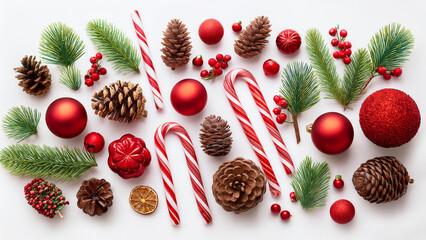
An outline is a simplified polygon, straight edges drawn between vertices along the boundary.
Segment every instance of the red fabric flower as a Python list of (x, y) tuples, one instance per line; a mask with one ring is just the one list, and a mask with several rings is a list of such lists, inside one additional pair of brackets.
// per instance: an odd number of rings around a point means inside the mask
[(145, 170), (149, 165), (151, 161), (151, 155), (149, 151), (146, 147), (145, 142), (141, 139), (134, 136), (130, 134), (125, 134), (120, 139), (115, 141), (110, 144), (108, 149), (109, 153), (108, 164), (111, 170), (116, 173), (120, 176), (125, 179), (134, 178), (141, 176)]

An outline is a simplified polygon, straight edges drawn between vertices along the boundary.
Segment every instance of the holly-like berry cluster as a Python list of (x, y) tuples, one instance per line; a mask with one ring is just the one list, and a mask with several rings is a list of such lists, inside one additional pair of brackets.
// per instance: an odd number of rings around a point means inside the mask
[(274, 102), (280, 107), (273, 108), (273, 112), (276, 116), (277, 114), (276, 121), (278, 124), (282, 124), (286, 121), (287, 117), (287, 115), (286, 114), (281, 112), (283, 108), (284, 109), (285, 109), (289, 106), (288, 105), (287, 101), (278, 95), (275, 95), (273, 98)]
[(390, 80), (392, 76), (394, 77), (398, 77), (402, 75), (402, 69), (400, 68), (396, 68), (390, 71), (389, 71), (384, 67), (378, 67), (376, 70), (376, 72), (380, 75), (382, 75), (385, 80)]
[(86, 75), (85, 76), (85, 85), (89, 87), (93, 86), (95, 81), (97, 81), (100, 79), (100, 75), (106, 75), (107, 71), (105, 68), (101, 67), (101, 61), (102, 57), (103, 57), (101, 53), (96, 53), (96, 55), (91, 57), (90, 59), (90, 63), (92, 63), (91, 68), (88, 70)]
[(222, 75), (224, 69), (228, 68), (228, 63), (231, 59), (231, 55), (216, 54), (216, 59), (211, 57), (208, 61), (209, 66), (213, 67), (210, 71), (206, 70), (201, 71), (200, 75), (202, 79), (206, 80), (210, 80), (213, 79), (218, 76)]
[(62, 191), (58, 188), (53, 183), (49, 183), (40, 178), (35, 179), (26, 185), (24, 189), (25, 197), (30, 205), (35, 209), (41, 214), (52, 219), (64, 206), (69, 204), (69, 202), (65, 201), (65, 197), (62, 195)]
[(339, 26), (330, 29), (329, 32), (330, 36), (337, 36), (331, 40), (331, 45), (339, 48), (339, 51), (335, 51), (332, 56), (336, 59), (342, 59), (343, 63), (346, 64), (350, 64), (351, 60), (350, 55), (351, 57), (352, 52), (351, 48), (352, 46), (351, 42), (347, 41), (344, 40), (346, 39), (348, 32), (344, 29), (340, 30), (339, 34), (337, 34), (339, 30)]

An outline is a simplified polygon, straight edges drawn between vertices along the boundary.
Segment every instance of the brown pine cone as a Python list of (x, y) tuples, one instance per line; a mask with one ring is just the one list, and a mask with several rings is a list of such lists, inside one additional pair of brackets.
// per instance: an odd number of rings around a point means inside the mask
[(18, 67), (13, 69), (18, 73), (16, 77), (19, 81), (18, 85), (21, 86), (26, 93), (32, 95), (39, 95), (43, 94), (47, 92), (51, 85), (51, 76), (48, 68), (45, 64), (41, 66), (41, 61), (36, 61), (34, 56), (25, 56), (21, 61), (22, 67)]
[(406, 168), (395, 157), (387, 156), (370, 159), (361, 165), (353, 174), (352, 182), (359, 195), (371, 203), (384, 203), (396, 200), (405, 195), (409, 183), (413, 183), (413, 180), (409, 176)]
[(249, 58), (260, 54), (265, 46), (269, 41), (266, 39), (270, 36), (271, 28), (270, 30), (271, 25), (268, 17), (260, 16), (255, 19), (239, 34), (239, 38), (235, 41), (234, 48), (235, 53), (244, 58)]
[(220, 116), (211, 115), (206, 117), (204, 121), (201, 125), (202, 127), (200, 130), (200, 140), (203, 151), (207, 154), (211, 156), (226, 156), (230, 152), (232, 145), (232, 141), (230, 127), (227, 122), (228, 121), (223, 120)]
[(189, 32), (187, 31), (187, 27), (178, 19), (173, 19), (168, 23), (166, 31), (163, 32), (164, 37), (162, 43), (164, 46), (161, 50), (163, 53), (162, 58), (164, 63), (173, 70), (178, 67), (182, 66), (188, 63), (190, 59), (191, 52), (192, 46), (190, 40)]
[(263, 200), (263, 195), (266, 190), (266, 178), (258, 166), (252, 161), (239, 157), (232, 161), (228, 161), (223, 163), (216, 172), (213, 177), (212, 191), (217, 203), (222, 206), (224, 210), (233, 212), (238, 214), (239, 213), (247, 211), (252, 208), (258, 205), (257, 204)]
[(110, 183), (104, 179), (100, 179), (92, 178), (84, 181), (76, 195), (77, 199), (78, 199), (77, 204), (78, 207), (83, 210), (83, 212), (91, 216), (99, 215), (99, 216), (108, 211), (108, 207), (112, 207), (113, 201), (113, 194)]
[(145, 109), (145, 104), (146, 100), (138, 84), (133, 84), (130, 82), (123, 82), (119, 80), (105, 87), (94, 94), (92, 100), (92, 109), (94, 109), (96, 114), (104, 118), (107, 117), (111, 120), (130, 123), (143, 117), (147, 117), (147, 112)]

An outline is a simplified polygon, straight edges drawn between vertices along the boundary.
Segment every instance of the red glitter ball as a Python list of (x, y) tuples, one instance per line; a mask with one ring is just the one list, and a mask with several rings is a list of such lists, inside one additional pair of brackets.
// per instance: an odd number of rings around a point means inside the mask
[(295, 52), (300, 48), (301, 44), (301, 38), (299, 34), (295, 31), (291, 29), (288, 29), (283, 31), (277, 36), (276, 40), (276, 44), (278, 48), (282, 53), (287, 54), (291, 54)]
[(407, 94), (399, 90), (393, 89), (382, 89), (371, 94), (364, 102), (360, 110), (360, 125), (366, 137), (371, 141), (379, 146), (387, 148), (400, 146), (410, 141), (416, 134), (420, 126), (421, 118), (418, 107), (414, 100)]

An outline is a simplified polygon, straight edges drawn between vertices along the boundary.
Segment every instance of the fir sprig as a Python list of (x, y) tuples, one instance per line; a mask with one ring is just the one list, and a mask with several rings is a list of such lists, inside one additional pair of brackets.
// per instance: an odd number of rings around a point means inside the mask
[(64, 68), (61, 72), (60, 79), (60, 83), (74, 90), (78, 90), (81, 86), (82, 84), (81, 77), (81, 73), (79, 69), (75, 68), (74, 64), (70, 66)]
[(327, 195), (330, 183), (330, 170), (328, 164), (325, 162), (313, 162), (311, 158), (307, 156), (300, 164), (296, 172), (293, 177), (291, 184), (295, 193), (303, 208), (307, 210), (323, 206), (325, 205), (325, 199)]
[(290, 63), (284, 68), (282, 76), (282, 85), (280, 89), (281, 97), (285, 99), (288, 103), (287, 110), (291, 113), (297, 141), (298, 144), (300, 141), (300, 136), (298, 124), (297, 119), (297, 115), (302, 112), (307, 110), (319, 102), (320, 98), (320, 91), (317, 80), (312, 70), (311, 66), (305, 63), (301, 62), (294, 62)]
[(86, 29), (89, 36), (92, 41), (99, 51), (103, 53), (106, 56), (107, 60), (112, 61), (114, 70), (121, 70), (126, 74), (132, 72), (139, 72), (139, 65), (141, 61), (141, 58), (138, 53), (137, 50), (128, 37), (119, 29), (114, 25), (105, 20), (97, 19), (89, 22)]
[(36, 109), (32, 109), (29, 107), (20, 106), (20, 107), (12, 107), (4, 117), (2, 126), (4, 131), (8, 137), (16, 140), (20, 142), (32, 135), (37, 133), (37, 127), (39, 123), (41, 117), (41, 113), (39, 113)]
[(82, 176), (88, 169), (94, 166), (97, 166), (94, 155), (82, 149), (74, 148), (74, 149), (44, 146), (22, 144), (24, 145), (10, 145), (9, 147), (3, 148), (0, 152), (0, 163), (14, 175), (24, 175), (36, 178), (41, 177), (49, 177), (61, 180), (75, 180)]

